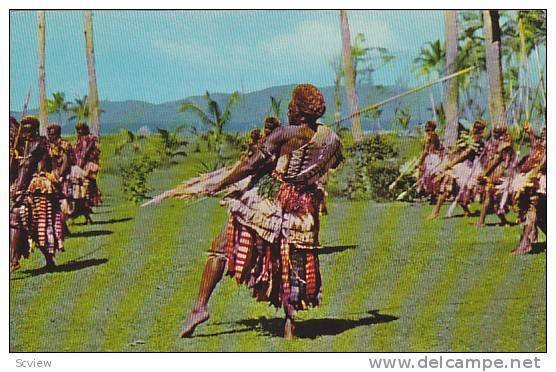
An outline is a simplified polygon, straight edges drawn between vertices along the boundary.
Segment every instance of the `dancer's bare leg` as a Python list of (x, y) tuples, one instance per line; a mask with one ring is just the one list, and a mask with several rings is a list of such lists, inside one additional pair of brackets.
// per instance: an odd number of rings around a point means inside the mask
[(285, 309), (286, 317), (284, 329), (284, 338), (288, 340), (292, 340), (296, 338), (295, 333), (294, 310), (286, 306)]
[(17, 245), (20, 239), (24, 238), (22, 232), (18, 229), (10, 228), (10, 272), (14, 272), (18, 270), (21, 266), (19, 262), (20, 258), (20, 254), (17, 250)]
[(433, 211), (429, 216), (428, 219), (431, 220), (435, 219), (439, 216), (440, 212), (440, 210), (444, 202), (447, 198), (447, 192), (443, 192), (438, 198), (437, 202)]
[(191, 312), (186, 325), (179, 335), (182, 337), (190, 337), (193, 333), (196, 327), (209, 319), (209, 314), (207, 306), (211, 295), (216, 286), (223, 276), (226, 262), (224, 254), (225, 254), (226, 237), (225, 235), (226, 231), (225, 227), (220, 234), (213, 242), (211, 248), (209, 257), (207, 260), (202, 276), (197, 300)]
[(505, 214), (501, 213), (497, 213), (497, 215), (500, 220), (500, 226), (509, 226), (508, 222), (505, 216)]
[(468, 217), (471, 216), (471, 213), (467, 204), (464, 204), (460, 203), (460, 205), (464, 212), (463, 215), (464, 217)]
[(53, 255), (49, 252), (48, 253), (48, 249), (43, 247), (39, 247), (39, 248), (45, 259), (45, 269), (51, 269), (55, 267), (56, 266), (55, 263)]
[(475, 226), (480, 227), (484, 226), (486, 217), (491, 203), (491, 198), (490, 191), (486, 189), (485, 194), (485, 198), (481, 207), (481, 209), (479, 219), (475, 225)]

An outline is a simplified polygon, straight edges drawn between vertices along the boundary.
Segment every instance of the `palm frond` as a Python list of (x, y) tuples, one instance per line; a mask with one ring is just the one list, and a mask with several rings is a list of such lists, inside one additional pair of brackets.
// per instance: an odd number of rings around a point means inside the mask
[(192, 102), (186, 101), (180, 105), (178, 112), (191, 112), (197, 116), (203, 123), (209, 126), (215, 126), (216, 124), (213, 119), (210, 118), (199, 106)]

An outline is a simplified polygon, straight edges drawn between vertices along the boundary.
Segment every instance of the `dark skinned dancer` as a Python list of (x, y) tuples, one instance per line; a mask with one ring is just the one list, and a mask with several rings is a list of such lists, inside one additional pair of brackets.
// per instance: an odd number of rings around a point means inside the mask
[(319, 304), (321, 280), (318, 259), (315, 250), (318, 245), (319, 215), (318, 210), (323, 194), (318, 190), (317, 181), (332, 168), (336, 167), (341, 160), (341, 145), (339, 139), (332, 131), (316, 122), (325, 112), (325, 103), (321, 91), (309, 84), (300, 84), (293, 90), (288, 112), (289, 125), (275, 128), (251, 157), (244, 159), (221, 181), (207, 186), (207, 194), (214, 194), (247, 177), (252, 177), (248, 186), (228, 194), (225, 200), (228, 206), (228, 220), (221, 234), (213, 241), (202, 277), (198, 297), (181, 336), (188, 337), (192, 335), (196, 327), (209, 319), (208, 302), (213, 291), (225, 272), (253, 290), (253, 296), (259, 300), (267, 301), (285, 310), (284, 338), (294, 338), (294, 312)]

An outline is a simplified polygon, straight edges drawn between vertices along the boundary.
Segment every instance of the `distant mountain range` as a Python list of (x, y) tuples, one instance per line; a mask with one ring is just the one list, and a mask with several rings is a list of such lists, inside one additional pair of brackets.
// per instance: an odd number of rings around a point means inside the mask
[[(194, 114), (178, 112), (180, 104), (186, 99), (206, 107), (204, 96), (192, 96), (181, 100), (156, 104), (140, 101), (101, 101), (100, 105), (103, 112), (100, 117), (101, 127), (101, 133), (113, 133), (125, 129), (136, 131), (141, 128), (155, 131), (157, 127), (171, 129), (180, 124), (186, 123), (202, 130), (203, 126)], [(264, 119), (269, 113), (271, 105), (270, 100), (271, 96), (281, 100), (282, 120), (286, 121), (287, 107), (290, 95), (294, 85), (277, 86), (254, 92), (243, 94), (238, 104), (233, 108), (231, 120), (225, 130), (233, 132), (243, 132), (262, 125)], [(411, 113), (410, 127), (432, 118), (430, 95), (428, 90), (424, 90), (383, 106), (380, 119), (374, 119), (364, 116), (362, 120), (364, 131), (370, 131), (381, 129), (386, 130), (390, 129), (395, 118), (395, 111), (398, 107), (403, 108), (407, 107)], [(362, 84), (358, 86), (360, 108), (400, 93), (408, 88), (404, 86), (375, 86)], [(323, 119), (325, 123), (331, 122), (335, 112), (333, 96), (334, 87), (321, 87), (327, 103), (327, 111)], [(63, 134), (73, 133), (75, 121), (69, 122), (70, 113), (63, 113), (62, 120)], [(222, 93), (215, 93), (211, 95), (223, 108), (230, 94)], [(345, 92), (342, 86), (342, 116), (347, 115), (348, 110)], [(434, 86), (434, 99), (438, 102), (440, 95), (440, 86)], [(59, 122), (58, 114), (52, 114), (48, 117), (50, 122)], [(14, 110), (9, 113), (19, 119), (22, 113)], [(28, 114), (37, 114), (39, 109), (30, 109)]]

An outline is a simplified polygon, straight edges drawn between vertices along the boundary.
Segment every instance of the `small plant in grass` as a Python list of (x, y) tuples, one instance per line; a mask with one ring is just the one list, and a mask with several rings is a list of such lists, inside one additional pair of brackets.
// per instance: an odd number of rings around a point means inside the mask
[(148, 198), (148, 192), (152, 190), (148, 185), (148, 176), (158, 167), (159, 162), (145, 155), (141, 155), (133, 158), (126, 164), (120, 167), (120, 174), (122, 182), (122, 188), (127, 199), (137, 204)]

